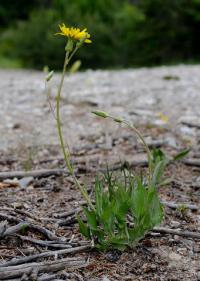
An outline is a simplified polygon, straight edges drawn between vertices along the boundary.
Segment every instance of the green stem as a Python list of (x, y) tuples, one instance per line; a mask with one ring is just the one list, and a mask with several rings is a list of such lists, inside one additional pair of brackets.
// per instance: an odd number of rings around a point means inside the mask
[(60, 144), (63, 154), (65, 162), (71, 176), (72, 176), (76, 186), (78, 187), (82, 195), (90, 207), (90, 208), (94, 210), (94, 207), (86, 191), (81, 185), (77, 178), (75, 174), (74, 169), (70, 161), (70, 152), (68, 144), (67, 145), (67, 149), (66, 151), (64, 140), (63, 138), (62, 127), (60, 112), (60, 103), (61, 93), (63, 85), (67, 66), (72, 57), (77, 50), (79, 48), (75, 48), (71, 55), (67, 51), (66, 53), (63, 68), (62, 74), (60, 82), (58, 89), (56, 100), (56, 116), (57, 128)]
[[(151, 185), (152, 166), (153, 165), (152, 160), (151, 153), (148, 146), (145, 141), (143, 137), (139, 131), (131, 124), (127, 121), (122, 119), (120, 121), (132, 130), (134, 131), (134, 132), (139, 138), (143, 144), (146, 151), (147, 152), (148, 160), (149, 176), (148, 175), (149, 185)], [(112, 116), (107, 116), (110, 118), (114, 120), (116, 120), (116, 118)]]

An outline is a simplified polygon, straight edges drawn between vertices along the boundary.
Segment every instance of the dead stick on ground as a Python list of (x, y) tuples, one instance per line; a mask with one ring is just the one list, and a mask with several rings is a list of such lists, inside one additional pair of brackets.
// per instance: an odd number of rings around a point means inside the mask
[(177, 209), (183, 207), (184, 205), (184, 207), (193, 211), (197, 211), (198, 210), (198, 206), (196, 205), (184, 203), (177, 203), (164, 201), (160, 201), (163, 202), (161, 203), (168, 207), (173, 209)]
[(59, 219), (69, 217), (67, 216), (72, 216), (81, 212), (83, 210), (81, 208), (77, 208), (77, 209), (72, 210), (68, 212), (58, 213), (57, 213), (53, 215), (54, 217)]
[(183, 159), (182, 161), (185, 165), (192, 166), (200, 167), (200, 159), (196, 158), (191, 158), (187, 159)]
[(57, 236), (51, 231), (41, 226), (35, 224), (29, 223), (29, 227), (33, 230), (37, 231), (43, 234), (44, 236), (50, 240), (55, 240), (57, 241), (61, 239), (61, 238)]
[(66, 268), (79, 268), (83, 267), (87, 265), (85, 261), (86, 260), (80, 259), (70, 258), (66, 258), (64, 259), (59, 260), (44, 262), (36, 263), (24, 264), (13, 266), (4, 267), (0, 267), (0, 280), (5, 280), (11, 278), (20, 277), (24, 274), (28, 274), (29, 275), (32, 271), (33, 267), (38, 269), (38, 273), (45, 272), (49, 273), (50, 272), (54, 272), (62, 270)]
[(156, 232), (175, 235), (186, 237), (197, 239), (200, 239), (200, 233), (196, 232), (185, 231), (173, 229), (171, 229), (163, 227), (156, 227), (151, 231)]
[(16, 235), (23, 241), (25, 241), (35, 244), (42, 246), (49, 247), (53, 248), (62, 249), (72, 248), (73, 247), (69, 244), (63, 242), (61, 243), (57, 243), (60, 241), (50, 241), (35, 239), (33, 238), (20, 235)]
[(21, 228), (23, 228), (23, 224), (30, 228), (31, 229), (35, 231), (37, 231), (41, 233), (47, 238), (50, 240), (54, 240), (59, 241), (61, 238), (57, 236), (51, 231), (42, 226), (31, 223), (18, 219), (13, 216), (8, 215), (3, 213), (0, 213), (0, 217), (1, 217), (9, 221), (14, 222), (12, 221), (19, 223), (19, 226), (21, 222)]
[[(56, 281), (60, 280), (61, 281), (61, 279), (55, 279), (61, 275), (61, 273), (55, 273), (57, 274), (53, 274), (49, 275), (45, 274), (44, 275), (37, 278), (37, 281)], [(5, 281), (19, 281), (23, 280), (20, 278), (16, 278), (18, 279), (8, 279)]]
[(32, 177), (36, 177), (38, 178), (43, 177), (47, 177), (53, 175), (61, 175), (65, 173), (66, 175), (66, 173), (68, 174), (67, 170), (63, 169), (40, 169), (42, 170), (24, 171), (14, 171), (4, 172), (0, 172), (0, 180), (3, 180), (11, 178), (15, 178)]
[(22, 230), (23, 229), (27, 228), (29, 225), (29, 223), (23, 222), (21, 223), (20, 223), (14, 226), (12, 226), (6, 229), (5, 230), (2, 234), (1, 232), (0, 238), (4, 238), (6, 236), (12, 235)]
[(15, 259), (12, 260), (5, 263), (0, 263), (0, 270), (3, 266), (3, 268), (10, 266), (12, 266), (22, 264), (33, 261), (40, 258), (55, 257), (66, 254), (73, 254), (85, 251), (92, 249), (91, 245), (88, 244), (88, 245), (76, 247), (74, 248), (60, 250), (54, 251), (50, 251), (37, 254)]

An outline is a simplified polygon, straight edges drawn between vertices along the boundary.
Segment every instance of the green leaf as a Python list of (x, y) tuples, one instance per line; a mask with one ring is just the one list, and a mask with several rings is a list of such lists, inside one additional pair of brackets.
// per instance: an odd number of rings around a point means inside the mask
[(141, 185), (139, 184), (134, 190), (132, 194), (132, 204), (131, 208), (133, 217), (137, 220), (135, 221), (140, 221), (141, 217), (145, 216), (144, 215), (146, 203), (146, 192), (145, 188)]
[(152, 185), (155, 186), (160, 182), (162, 175), (163, 177), (164, 170), (167, 164), (168, 164), (168, 160), (165, 160), (158, 162), (155, 167), (153, 172), (152, 179)]
[(160, 182), (159, 185), (160, 186), (164, 186), (169, 184), (173, 181), (173, 177), (169, 177), (171, 178), (167, 178)]
[(87, 219), (87, 222), (91, 228), (96, 230), (97, 229), (97, 225), (96, 214), (94, 211), (90, 211), (86, 208), (83, 208), (84, 213)]
[(148, 189), (147, 205), (149, 216), (149, 227), (151, 228), (155, 226), (156, 225), (161, 223), (163, 218), (163, 209), (162, 205), (158, 196), (158, 194), (155, 188), (156, 187), (152, 187)]
[(130, 228), (128, 231), (129, 233), (131, 246), (135, 246), (138, 242), (140, 239), (141, 241), (142, 237), (143, 239), (146, 233), (148, 231), (144, 229), (142, 225), (138, 225), (133, 228)]
[(174, 161), (178, 161), (185, 157), (190, 151), (190, 149), (186, 149), (182, 151), (174, 156), (173, 159)]
[(117, 249), (121, 251), (124, 251), (127, 247), (129, 243), (129, 240), (125, 237), (119, 237), (115, 236), (117, 237), (112, 237), (108, 239), (109, 244), (111, 244), (114, 249)]
[(115, 218), (114, 213), (113, 209), (114, 211), (114, 202), (111, 202), (111, 203), (107, 205), (107, 206), (103, 211), (101, 218), (102, 223), (104, 227), (105, 231), (111, 234), (113, 233), (114, 229), (114, 220)]
[(163, 160), (166, 160), (167, 158), (165, 154), (161, 149), (156, 148), (155, 147), (151, 153), (152, 155), (152, 160), (155, 166), (158, 162), (159, 162)]
[(78, 223), (79, 225), (79, 229), (82, 235), (89, 239), (92, 238), (90, 236), (90, 232), (88, 227), (86, 225), (80, 218), (81, 217), (77, 216)]
[(101, 216), (103, 209), (103, 204), (102, 206), (103, 200), (103, 188), (101, 182), (97, 179), (99, 178), (96, 178), (95, 185), (95, 195), (96, 211), (98, 216)]

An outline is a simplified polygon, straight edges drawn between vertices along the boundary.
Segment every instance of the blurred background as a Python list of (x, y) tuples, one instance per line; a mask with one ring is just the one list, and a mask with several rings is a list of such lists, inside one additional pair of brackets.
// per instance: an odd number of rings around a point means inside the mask
[(51, 68), (60, 69), (63, 60), (65, 40), (61, 37), (55, 38), (54, 34), (58, 29), (58, 24), (63, 22), (67, 25), (83, 28), (87, 27), (92, 36), (93, 44), (81, 49), (78, 55), (79, 59), (84, 60), (84, 67), (93, 69), (100, 68), (106, 68), (110, 69), (130, 67), (151, 66), (166, 64), (189, 63), (200, 63), (200, 0), (87, 0), (33, 0), (29, 1), (25, 0), (0, 0), (0, 68), (24, 68), (43, 69), (45, 65), (49, 65)]

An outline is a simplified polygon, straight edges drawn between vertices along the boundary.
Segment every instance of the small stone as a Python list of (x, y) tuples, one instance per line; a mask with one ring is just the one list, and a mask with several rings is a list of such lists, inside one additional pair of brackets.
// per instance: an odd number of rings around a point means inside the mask
[(23, 208), (23, 204), (18, 202), (13, 202), (15, 203), (11, 203), (11, 207), (12, 206), (16, 209), (18, 209)]
[(179, 254), (186, 256), (187, 254), (187, 248), (178, 248), (177, 251)]
[(109, 277), (104, 276), (102, 281), (109, 281), (111, 280), (107, 278)]
[(20, 129), (21, 128), (21, 124), (20, 123), (16, 123), (12, 125), (14, 126), (11, 128), (15, 130), (16, 129)]
[(27, 187), (33, 182), (34, 178), (32, 177), (25, 177), (19, 180), (19, 186), (22, 188), (26, 188)]
[(121, 253), (119, 251), (115, 250), (114, 251), (108, 252), (106, 255), (106, 259), (111, 262), (115, 262), (119, 260), (121, 255)]
[(182, 259), (181, 255), (177, 254), (173, 252), (170, 254), (169, 253), (169, 258), (173, 261), (180, 261)]
[(151, 268), (149, 264), (148, 263), (144, 263), (146, 264), (143, 264), (142, 268), (143, 272), (147, 273), (151, 271)]
[(180, 236), (176, 235), (174, 235), (174, 240), (177, 242), (181, 241), (180, 240)]
[(194, 253), (191, 249), (188, 253), (190, 257), (193, 257), (194, 255)]
[(171, 227), (176, 228), (177, 228), (181, 225), (180, 222), (176, 221), (171, 221)]

